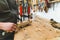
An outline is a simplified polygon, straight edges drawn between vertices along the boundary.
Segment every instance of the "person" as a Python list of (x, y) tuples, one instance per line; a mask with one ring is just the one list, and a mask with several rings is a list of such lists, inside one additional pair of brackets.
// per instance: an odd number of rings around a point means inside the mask
[(40, 12), (40, 3), (39, 1), (38, 8)]
[(44, 0), (40, 0), (40, 5), (39, 3), (40, 7), (41, 12), (42, 12), (44, 8), (45, 2)]
[(28, 5), (27, 0), (24, 4), (24, 13), (27, 13), (27, 9)]
[(45, 1), (44, 10), (47, 14), (48, 11), (48, 7), (47, 6), (48, 0), (43, 0)]
[(22, 4), (20, 4), (19, 9), (21, 18), (21, 22), (22, 22), (23, 12), (23, 8)]
[(0, 0), (0, 40), (14, 40), (14, 36), (15, 32), (17, 25), (16, 27), (17, 21), (17, 19), (18, 7), (16, 3), (16, 0)]
[(30, 18), (30, 5), (28, 3), (28, 21)]

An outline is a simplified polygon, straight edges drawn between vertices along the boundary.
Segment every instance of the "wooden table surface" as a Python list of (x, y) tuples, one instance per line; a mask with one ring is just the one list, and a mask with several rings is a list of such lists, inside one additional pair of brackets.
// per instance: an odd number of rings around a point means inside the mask
[(28, 26), (20, 30), (19, 31), (19, 32), (15, 34), (14, 40), (51, 40), (57, 37), (59, 37), (60, 39), (59, 35), (60, 37), (60, 30), (54, 28), (49, 24), (48, 20), (40, 18), (41, 19), (37, 18), (32, 22), (31, 26)]

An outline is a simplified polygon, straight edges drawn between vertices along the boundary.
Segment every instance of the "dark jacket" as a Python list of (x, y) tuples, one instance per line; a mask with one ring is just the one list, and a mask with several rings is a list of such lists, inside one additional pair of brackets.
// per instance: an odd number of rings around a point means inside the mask
[(9, 5), (10, 10), (15, 11), (17, 11), (18, 7), (18, 3), (17, 5), (16, 0), (7, 0), (7, 1)]
[[(18, 12), (18, 8), (15, 0), (0, 0), (0, 22), (10, 22), (17, 23), (17, 17), (16, 17)], [(0, 38), (3, 38), (1, 39), (0, 40), (13, 40), (14, 38), (14, 32), (10, 33), (6, 33), (3, 37), (2, 34), (2, 32), (5, 32), (2, 30), (0, 30)]]
[(0, 22), (12, 22), (16, 23), (17, 21), (16, 14), (17, 16), (18, 11), (18, 7), (15, 0), (0, 0), (0, 5), (1, 3), (0, 8)]

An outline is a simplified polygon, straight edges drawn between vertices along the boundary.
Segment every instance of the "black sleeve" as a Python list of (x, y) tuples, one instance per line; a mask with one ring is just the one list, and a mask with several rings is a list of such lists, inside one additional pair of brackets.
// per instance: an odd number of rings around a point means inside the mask
[(18, 6), (15, 0), (7, 0), (10, 10), (11, 9), (17, 10), (18, 8)]

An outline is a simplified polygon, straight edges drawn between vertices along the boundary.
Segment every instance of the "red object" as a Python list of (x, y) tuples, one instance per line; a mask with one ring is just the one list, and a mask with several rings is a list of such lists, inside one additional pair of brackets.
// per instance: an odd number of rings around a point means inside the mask
[(30, 6), (28, 6), (28, 14), (30, 14)]
[(22, 16), (23, 10), (22, 12), (23, 8), (21, 5), (19, 11), (20, 9), (20, 14), (21, 18)]
[(45, 0), (46, 5), (49, 9), (51, 7), (51, 3), (48, 3), (48, 0)]
[(48, 0), (45, 0), (45, 3), (48, 4)]

